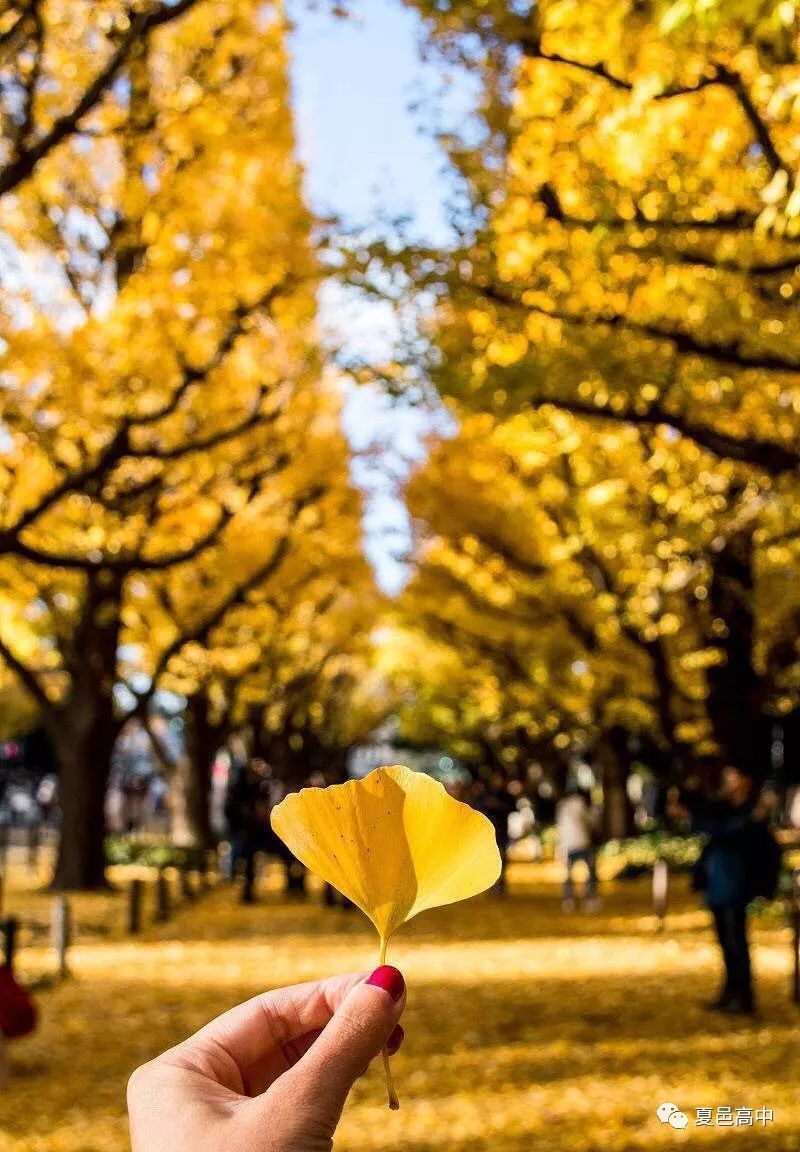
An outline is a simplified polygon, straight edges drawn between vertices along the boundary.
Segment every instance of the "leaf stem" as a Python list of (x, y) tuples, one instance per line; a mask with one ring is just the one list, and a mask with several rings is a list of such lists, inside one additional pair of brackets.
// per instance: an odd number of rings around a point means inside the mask
[[(382, 1058), (385, 1076), (388, 1100), (388, 1105), (391, 1110), (399, 1110), (400, 1104), (394, 1084), (391, 1071), (388, 1051), (384, 1048), (382, 1052)], [(384, 965), (386, 962), (386, 958), (388, 942), (386, 938), (380, 937), (379, 965)]]

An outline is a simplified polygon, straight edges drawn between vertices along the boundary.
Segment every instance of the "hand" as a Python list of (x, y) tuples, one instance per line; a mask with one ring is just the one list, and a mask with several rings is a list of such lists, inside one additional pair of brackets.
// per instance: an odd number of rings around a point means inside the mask
[(129, 1081), (128, 1100), (133, 1152), (326, 1152), (331, 1149), (334, 1132), (352, 1085), (384, 1047), (390, 1054), (398, 1049), (404, 1036), (398, 1022), (405, 1006), (405, 982), (398, 970), (384, 965), (366, 979), (362, 973), (267, 992), (224, 1014), (189, 1039), (137, 1070)]

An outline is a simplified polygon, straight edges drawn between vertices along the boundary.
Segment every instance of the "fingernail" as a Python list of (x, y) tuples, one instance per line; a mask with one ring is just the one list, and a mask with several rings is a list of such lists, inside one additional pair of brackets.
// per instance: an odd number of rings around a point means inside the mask
[(386, 1043), (386, 1050), (388, 1055), (393, 1055), (398, 1051), (402, 1044), (404, 1039), (404, 1029), (398, 1024), (391, 1033)]
[(391, 999), (395, 1002), (399, 1001), (405, 990), (405, 981), (401, 972), (393, 966), (383, 965), (376, 969), (367, 980), (367, 984), (381, 988), (390, 995)]

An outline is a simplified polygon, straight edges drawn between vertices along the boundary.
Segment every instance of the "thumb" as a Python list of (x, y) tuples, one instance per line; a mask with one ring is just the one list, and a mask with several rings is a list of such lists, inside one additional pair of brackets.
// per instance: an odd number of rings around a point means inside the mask
[(398, 969), (385, 965), (375, 970), (365, 981), (355, 986), (344, 999), (318, 1038), (298, 1063), (279, 1082), (301, 1106), (298, 1110), (318, 1126), (330, 1127), (331, 1136), (354, 1083), (385, 1045), (398, 1022), (405, 1006), (406, 990), (404, 978)]

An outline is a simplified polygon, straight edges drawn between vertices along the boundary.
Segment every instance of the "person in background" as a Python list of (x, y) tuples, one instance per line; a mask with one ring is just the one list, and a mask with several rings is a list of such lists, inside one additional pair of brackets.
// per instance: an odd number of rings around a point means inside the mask
[(130, 834), (138, 832), (142, 825), (146, 799), (148, 792), (148, 779), (140, 772), (133, 768), (125, 771), (120, 786), (123, 799), (123, 820), (124, 830)]
[(47, 774), (40, 780), (36, 792), (36, 801), (39, 807), (41, 815), (41, 821), (44, 826), (48, 827), (54, 824), (58, 807), (58, 784), (57, 777), (52, 774)]
[(563, 889), (563, 906), (565, 911), (575, 911), (576, 905), (573, 870), (577, 863), (583, 862), (589, 871), (585, 892), (585, 908), (590, 911), (597, 907), (597, 880), (595, 854), (593, 844), (593, 825), (591, 808), (586, 793), (575, 784), (571, 784), (556, 809), (556, 823), (559, 851), (564, 861), (565, 873)]
[(248, 905), (255, 902), (255, 882), (256, 854), (268, 848), (270, 837), (270, 815), (273, 802), (273, 793), (270, 768), (263, 759), (255, 758), (230, 781), (228, 795), (225, 806), (225, 815), (235, 849), (235, 860), (243, 862), (243, 875), (242, 902)]
[(493, 826), (502, 862), (502, 869), (495, 890), (499, 894), (504, 894), (507, 888), (506, 875), (508, 850), (510, 838), (509, 829), (509, 817), (516, 809), (516, 802), (509, 789), (508, 775), (502, 769), (496, 768), (492, 770), (486, 790), (479, 798), (478, 807), (489, 820)]
[(716, 797), (708, 798), (696, 787), (673, 789), (668, 798), (667, 814), (674, 819), (689, 820), (692, 831), (707, 835), (708, 840), (699, 861), (695, 876), (695, 886), (705, 894), (705, 901), (712, 914), (725, 972), (724, 983), (718, 996), (703, 1006), (731, 1015), (751, 1015), (755, 1008), (750, 950), (747, 932), (747, 905), (758, 894), (759, 880), (754, 877), (754, 866), (769, 865), (770, 845), (775, 846), (763, 820), (767, 813), (755, 809), (756, 796), (753, 777), (737, 767), (728, 766), (723, 769), (719, 791)]

